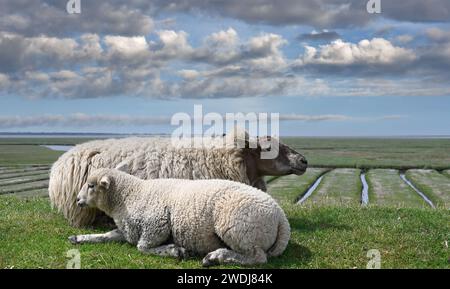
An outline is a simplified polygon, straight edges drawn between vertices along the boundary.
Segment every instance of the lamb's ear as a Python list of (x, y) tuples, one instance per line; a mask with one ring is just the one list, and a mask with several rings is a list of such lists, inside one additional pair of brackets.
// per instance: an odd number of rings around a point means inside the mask
[(128, 173), (129, 169), (128, 164), (126, 161), (124, 161), (120, 163), (116, 166), (115, 170), (116, 169), (123, 172)]
[(111, 177), (109, 176), (104, 176), (100, 179), (99, 186), (105, 189), (109, 189), (109, 187), (111, 183)]

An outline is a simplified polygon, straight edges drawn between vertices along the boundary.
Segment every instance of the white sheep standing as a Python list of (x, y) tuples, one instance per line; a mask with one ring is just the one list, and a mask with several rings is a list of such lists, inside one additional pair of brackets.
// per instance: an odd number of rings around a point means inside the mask
[(300, 175), (306, 171), (307, 163), (303, 156), (286, 145), (279, 143), (279, 155), (274, 159), (261, 159), (261, 139), (258, 139), (256, 147), (239, 148), (234, 146), (223, 146), (224, 140), (232, 143), (238, 139), (249, 140), (247, 132), (236, 130), (224, 137), (218, 137), (204, 140), (203, 148), (194, 148), (184, 147), (182, 143), (178, 146), (172, 144), (170, 138), (143, 138), (135, 137), (92, 141), (78, 145), (61, 156), (53, 165), (50, 173), (49, 190), (49, 195), (52, 206), (57, 208), (68, 220), (71, 225), (78, 227), (91, 225), (98, 219), (99, 211), (95, 209), (89, 209), (81, 210), (76, 204), (76, 197), (91, 170), (99, 168), (113, 168), (120, 164), (124, 163), (128, 165), (128, 173), (143, 179), (169, 178), (186, 179), (225, 179), (241, 182), (255, 187), (265, 191), (264, 175), (280, 176), (294, 173)]
[(280, 256), (286, 247), (290, 238), (290, 226), (282, 209), (269, 195), (255, 188), (238, 182), (223, 180), (193, 180), (167, 179), (143, 180), (115, 169), (98, 169), (91, 173), (86, 184), (82, 188), (77, 197), (77, 206), (98, 208), (114, 219), (118, 228), (105, 234), (95, 234), (71, 236), (69, 240), (74, 244), (85, 243), (98, 243), (112, 241), (128, 242), (137, 246), (138, 250), (145, 253), (182, 258), (193, 255), (205, 256), (203, 260), (203, 266), (233, 263), (246, 265), (266, 263), (268, 256)]

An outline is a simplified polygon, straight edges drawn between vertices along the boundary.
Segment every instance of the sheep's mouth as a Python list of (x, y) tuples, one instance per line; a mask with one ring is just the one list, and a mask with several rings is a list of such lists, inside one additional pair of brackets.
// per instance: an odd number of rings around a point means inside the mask
[(291, 169), (291, 173), (297, 175), (301, 175), (305, 173), (306, 171), (306, 167), (292, 167)]

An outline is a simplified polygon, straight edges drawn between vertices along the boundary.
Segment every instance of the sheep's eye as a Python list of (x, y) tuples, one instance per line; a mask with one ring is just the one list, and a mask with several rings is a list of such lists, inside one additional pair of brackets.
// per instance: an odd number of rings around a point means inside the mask
[(92, 189), (93, 187), (94, 189), (94, 185), (92, 184), (88, 184), (88, 188)]

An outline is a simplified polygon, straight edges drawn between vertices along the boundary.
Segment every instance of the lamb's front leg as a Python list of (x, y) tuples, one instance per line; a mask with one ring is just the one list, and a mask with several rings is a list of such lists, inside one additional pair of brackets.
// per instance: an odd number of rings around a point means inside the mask
[(115, 242), (126, 242), (126, 240), (122, 233), (117, 229), (116, 229), (109, 232), (102, 234), (95, 234), (79, 235), (71, 236), (70, 235), (69, 240), (72, 244), (93, 243)]
[(161, 245), (166, 243), (170, 236), (171, 231), (168, 223), (159, 223), (146, 227), (141, 235), (137, 245), (137, 249), (141, 252), (146, 254), (150, 254), (162, 256), (167, 256), (179, 258), (179, 259), (186, 258), (188, 254), (185, 249), (174, 244)]

